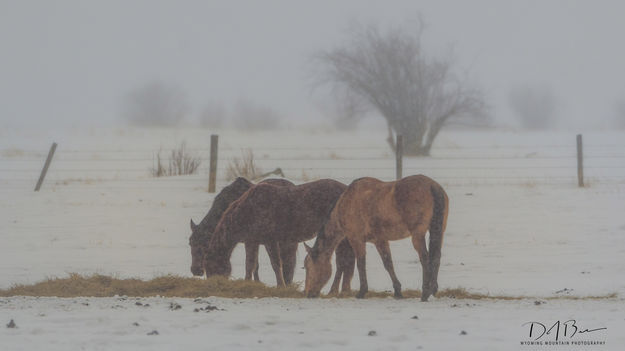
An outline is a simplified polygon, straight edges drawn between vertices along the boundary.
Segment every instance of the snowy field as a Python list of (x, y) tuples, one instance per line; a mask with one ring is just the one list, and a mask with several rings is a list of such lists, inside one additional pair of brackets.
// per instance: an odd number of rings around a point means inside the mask
[[(140, 299), (151, 307), (137, 306), (135, 298), (75, 299), (0, 297), (0, 321), (4, 325), (14, 318), (17, 328), (0, 328), (0, 349), (165, 349), (284, 349), (451, 349), (474, 350), (532, 349), (620, 350), (624, 348), (625, 246), (625, 133), (612, 132), (584, 134), (586, 188), (577, 188), (575, 133), (550, 133), (450, 131), (441, 134), (429, 158), (404, 158), (404, 175), (423, 173), (441, 182), (450, 197), (450, 216), (443, 249), (439, 283), (440, 289), (462, 287), (474, 292), (532, 297), (518, 301), (432, 299), (427, 304), (412, 300), (336, 300), (258, 299), (236, 300), (210, 298), (195, 302), (191, 299)], [(109, 274), (147, 279), (167, 273), (189, 276), (188, 219), (201, 220), (215, 195), (206, 193), (209, 135), (208, 130), (116, 130), (32, 131), (0, 130), (0, 289), (16, 283), (32, 283), (71, 272)], [(384, 143), (385, 133), (364, 131), (351, 134), (320, 131), (244, 134), (220, 131), (219, 188), (225, 186), (225, 166), (245, 148), (252, 148), (259, 164), (267, 171), (280, 167), (293, 182), (329, 177), (345, 182), (367, 175), (386, 180), (395, 179), (394, 157)], [(520, 342), (528, 339), (525, 321), (551, 323), (575, 319), (582, 328), (609, 328), (568, 339), (605, 341), (605, 345), (524, 347)], [(159, 148), (163, 158), (182, 141), (203, 160), (198, 175), (154, 179), (149, 173)], [(391, 243), (396, 271), (404, 289), (420, 288), (421, 267), (409, 239)], [(370, 246), (367, 261), (370, 290), (391, 290), (390, 280), (374, 247)], [(60, 143), (41, 192), (32, 191), (52, 140)], [(267, 255), (261, 249), (260, 278), (269, 285), (275, 283)], [(243, 249), (239, 246), (232, 257), (234, 278), (243, 278)], [(578, 297), (614, 294), (618, 297), (605, 300), (544, 300), (556, 296)], [(295, 281), (304, 281), (304, 249), (300, 248)], [(223, 310), (192, 312), (209, 303)], [(170, 311), (171, 302), (179, 303), (182, 309)], [(357, 275), (351, 287), (359, 287)], [(145, 335), (155, 329), (160, 335)]]
[[(17, 329), (0, 328), (0, 347), (4, 350), (245, 350), (308, 350), (313, 349), (382, 350), (621, 350), (625, 342), (623, 301), (551, 301), (538, 306), (531, 300), (509, 302), (501, 301), (480, 301), (440, 299), (425, 303), (414, 300), (376, 299), (363, 300), (349, 299), (237, 299), (207, 298), (196, 301), (189, 299), (82, 298), (68, 299), (14, 297), (0, 300), (0, 316), (14, 318)], [(562, 323), (575, 318), (579, 327), (589, 329), (607, 327), (607, 330), (565, 337), (560, 333), (560, 340), (572, 343), (560, 347), (542, 346), (522, 346), (521, 342), (529, 341), (529, 327), (522, 327), (523, 323), (534, 321), (552, 324), (559, 319)], [(605, 342), (594, 346), (575, 345), (572, 342)], [(219, 310), (193, 312), (208, 305)], [(542, 337), (544, 344), (555, 339)], [(172, 303), (181, 307), (172, 310)]]

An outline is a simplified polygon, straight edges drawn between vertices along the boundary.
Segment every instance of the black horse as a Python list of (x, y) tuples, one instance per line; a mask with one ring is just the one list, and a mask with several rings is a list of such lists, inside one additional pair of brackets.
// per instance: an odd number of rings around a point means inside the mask
[[(210, 209), (202, 221), (197, 226), (191, 218), (190, 225), (192, 233), (189, 239), (192, 259), (191, 270), (192, 274), (198, 276), (203, 276), (205, 272), (203, 264), (204, 258), (204, 249), (207, 245), (223, 213), (227, 210), (231, 203), (238, 199), (248, 190), (255, 185), (244, 178), (239, 177), (231, 184), (223, 188), (221, 192), (215, 197)], [(290, 181), (282, 179), (269, 179), (262, 182), (278, 186), (295, 186)], [(256, 268), (254, 272), (254, 280), (259, 281), (258, 270), (258, 264), (256, 264)], [(291, 267), (285, 270), (294, 271), (294, 267)], [(251, 277), (246, 276), (246, 279), (251, 279)]]

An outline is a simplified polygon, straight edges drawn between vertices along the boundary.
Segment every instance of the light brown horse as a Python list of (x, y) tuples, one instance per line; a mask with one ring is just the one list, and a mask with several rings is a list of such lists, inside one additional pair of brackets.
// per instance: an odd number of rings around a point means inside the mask
[[(330, 260), (332, 253), (341, 240), (347, 237), (356, 256), (360, 282), (360, 290), (356, 297), (363, 298), (368, 290), (366, 271), (366, 242), (374, 243), (392, 280), (395, 297), (402, 298), (401, 285), (394, 271), (389, 245), (389, 241), (402, 239), (411, 236), (413, 245), (419, 256), (423, 271), (422, 301), (426, 301), (430, 295), (435, 295), (438, 289), (437, 280), (441, 255), (441, 249), (448, 213), (448, 198), (442, 187), (432, 179), (422, 175), (415, 175), (392, 182), (385, 182), (372, 178), (361, 178), (351, 183), (336, 204), (312, 248), (306, 246), (308, 254), (305, 260), (306, 275), (305, 292), (308, 297), (317, 297), (331, 276), (331, 265)], [(430, 233), (429, 251), (426, 247), (425, 236), (428, 229)]]
[[(285, 281), (283, 271), (285, 266), (294, 266), (295, 254), (288, 257), (294, 262), (284, 262), (279, 253), (283, 251), (294, 253), (299, 242), (311, 239), (318, 233), (337, 200), (347, 186), (330, 178), (295, 186), (277, 186), (270, 184), (259, 184), (251, 188), (229, 206), (222, 216), (204, 250), (204, 267), (207, 277), (214, 275), (231, 275), (230, 257), (235, 246), (240, 242), (244, 242), (251, 251), (246, 254), (246, 276), (249, 276), (256, 266), (259, 244), (264, 245), (268, 253), (275, 273), (278, 286), (285, 286)], [(342, 250), (337, 251), (337, 257), (345, 258), (345, 264), (349, 265), (351, 258), (351, 267), (340, 268), (344, 274), (343, 288), (348, 287), (353, 273), (354, 257), (351, 248), (347, 243)], [(336, 271), (339, 281), (341, 271)]]

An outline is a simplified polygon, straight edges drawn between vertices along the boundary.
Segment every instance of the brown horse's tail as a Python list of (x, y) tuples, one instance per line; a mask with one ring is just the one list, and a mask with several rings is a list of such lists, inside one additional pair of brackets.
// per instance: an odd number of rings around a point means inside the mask
[(429, 287), (429, 293), (435, 295), (438, 290), (437, 278), (440, 265), (442, 243), (447, 220), (449, 203), (447, 195), (441, 186), (437, 184), (431, 187), (431, 190), (434, 202), (433, 216), (430, 223), (429, 230), (430, 235), (429, 240), (429, 270), (430, 274)]

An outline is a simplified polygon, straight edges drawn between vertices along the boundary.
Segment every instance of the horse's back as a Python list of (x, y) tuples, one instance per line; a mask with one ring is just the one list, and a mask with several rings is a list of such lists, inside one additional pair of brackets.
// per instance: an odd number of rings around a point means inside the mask
[(319, 230), (334, 207), (336, 202), (347, 187), (346, 185), (337, 181), (329, 179), (323, 179), (299, 185), (288, 190), (289, 200), (285, 207), (290, 213), (290, 220), (300, 224), (302, 228), (313, 231), (309, 234), (313, 235)]
[(295, 186), (293, 183), (288, 180), (280, 178), (269, 178), (271, 179), (266, 179), (260, 182), (259, 184), (270, 184), (276, 186)]
[(302, 193), (324, 193), (329, 194), (332, 196), (336, 196), (336, 194), (342, 194), (347, 187), (346, 185), (342, 183), (332, 179), (322, 179), (298, 185), (291, 190), (290, 188), (291, 192)]
[(300, 208), (303, 212), (312, 211), (320, 215), (325, 217), (334, 206), (335, 203), (347, 187), (346, 185), (337, 181), (330, 179), (323, 179), (303, 184), (291, 188), (286, 191), (288, 195), (288, 200), (293, 210)]
[(440, 190), (444, 193), (441, 186), (429, 177), (423, 175), (407, 176), (397, 181), (385, 182), (369, 177), (360, 178), (351, 183), (340, 199), (336, 215), (340, 225), (346, 230), (354, 232), (362, 231), (367, 233), (367, 240), (372, 241), (377, 236), (384, 236), (386, 240), (396, 240), (406, 237), (415, 232), (426, 232), (434, 214), (435, 204), (433, 194)]
[(423, 175), (416, 175), (404, 178), (398, 181), (395, 186), (395, 201), (405, 223), (416, 232), (423, 233), (428, 230), (432, 219), (437, 211), (440, 198), (442, 195), (446, 200), (447, 196), (441, 185), (432, 179)]
[(312, 238), (321, 227), (346, 185), (330, 179), (325, 179), (294, 186), (279, 186), (264, 182), (253, 187), (234, 204), (233, 214), (237, 217), (236, 223), (245, 223), (249, 233), (262, 237), (262, 242), (275, 239), (280, 240), (289, 240), (293, 239), (299, 241)]

